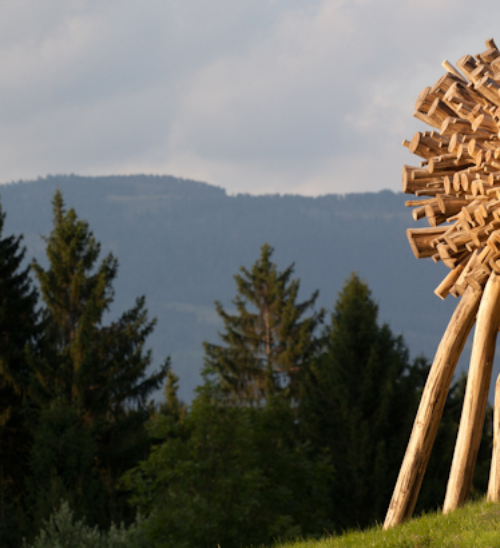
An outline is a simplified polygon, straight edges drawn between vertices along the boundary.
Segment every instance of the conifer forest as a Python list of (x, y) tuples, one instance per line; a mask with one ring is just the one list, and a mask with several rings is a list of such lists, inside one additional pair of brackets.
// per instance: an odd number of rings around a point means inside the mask
[[(381, 522), (387, 509), (429, 367), (426, 356), (411, 357), (405, 340), (380, 320), (378, 303), (364, 279), (354, 271), (346, 280), (330, 310), (318, 305), (318, 290), (303, 297), (294, 264), (277, 264), (271, 243), (261, 242), (260, 253), (233, 274), (233, 299), (230, 308), (215, 299), (214, 311), (222, 325), (218, 337), (204, 342), (201, 380), (191, 402), (179, 396), (179, 380), (168, 354), (153, 362), (149, 339), (158, 327), (148, 308), (147, 298), (138, 293), (127, 309), (112, 316), (119, 257), (103, 251), (90, 225), (57, 189), (52, 198), (52, 228), (40, 239), (45, 259), (28, 258), (22, 234), (11, 234), (4, 229), (9, 210), (0, 212), (0, 546), (48, 548), (54, 546), (207, 548), (270, 545), (277, 539), (321, 536)], [(437, 508), (443, 499), (465, 390), (465, 376), (457, 378), (451, 388), (417, 508), (419, 512)], [(491, 443), (491, 409), (485, 424), (474, 482), (475, 494), (486, 491)], [(162, 398), (152, 397), (160, 389)]]

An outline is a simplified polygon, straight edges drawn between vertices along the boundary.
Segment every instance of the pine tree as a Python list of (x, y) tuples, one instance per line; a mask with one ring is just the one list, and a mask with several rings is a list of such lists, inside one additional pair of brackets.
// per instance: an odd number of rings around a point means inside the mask
[(327, 447), (335, 472), (331, 488), (334, 507), (334, 517), (338, 528), (363, 526), (382, 518), (387, 508), (408, 438), (419, 395), (419, 389), (427, 363), (421, 359), (410, 366), (407, 349), (401, 337), (395, 337), (387, 325), (379, 326), (377, 322), (378, 309), (366, 284), (353, 273), (343, 287), (326, 330), (326, 347), (321, 357), (311, 363), (305, 383), (304, 397), (301, 402), (301, 424), (304, 435), (319, 450)]
[(31, 376), (31, 366), (35, 355), (40, 333), (40, 323), (36, 308), (38, 296), (31, 283), (28, 267), (22, 267), (25, 255), (25, 249), (21, 247), (22, 236), (1, 237), (6, 216), (0, 208), (0, 536), (5, 546), (11, 546), (22, 533), (23, 502), (25, 495), (25, 479), (27, 475), (29, 450), (31, 439), (25, 416), (25, 411)]
[(329, 503), (325, 480), (332, 472), (322, 454), (311, 454), (308, 445), (297, 441), (295, 411), (283, 397), (270, 397), (262, 406), (242, 406), (226, 405), (226, 397), (217, 385), (206, 382), (198, 391), (189, 411), (174, 429), (168, 416), (159, 417), (152, 425), (158, 443), (153, 447), (149, 457), (125, 475), (124, 481), (130, 492), (133, 503), (146, 518), (142, 526), (151, 545), (169, 547), (223, 546), (237, 548), (243, 545), (260, 546), (281, 539), (310, 535), (323, 536), (324, 527), (329, 527)]
[[(110, 519), (118, 520), (123, 518), (124, 498), (117, 495), (117, 485), (119, 478), (125, 470), (147, 454), (148, 441), (144, 426), (150, 414), (147, 398), (161, 383), (168, 368), (168, 359), (158, 373), (146, 375), (152, 359), (150, 351), (145, 351), (145, 343), (156, 322), (148, 319), (143, 298), (137, 299), (135, 306), (109, 325), (103, 325), (103, 314), (109, 310), (114, 295), (112, 283), (117, 273), (117, 261), (111, 253), (99, 262), (100, 246), (85, 221), (79, 219), (73, 209), (66, 211), (61, 193), (57, 191), (53, 200), (54, 224), (51, 234), (45, 239), (49, 266), (45, 270), (37, 261), (33, 263), (46, 307), (46, 357), (38, 369), (35, 396), (41, 410), (35, 438), (32, 461), (34, 471), (33, 486), (36, 496), (39, 517), (46, 517), (60, 498), (71, 499), (76, 513), (86, 513), (90, 521), (104, 523)], [(73, 447), (73, 454), (67, 452), (70, 442), (79, 438), (82, 442)]]
[(296, 303), (300, 284), (298, 279), (291, 280), (294, 268), (293, 264), (280, 273), (271, 259), (274, 249), (265, 243), (261, 249), (261, 255), (250, 271), (241, 266), (241, 274), (234, 276), (237, 286), (237, 295), (233, 302), (237, 310), (237, 314), (228, 314), (220, 302), (216, 302), (216, 309), (224, 324), (224, 332), (219, 334), (225, 345), (204, 344), (206, 356), (206, 371), (216, 373), (223, 389), (229, 398), (240, 403), (255, 404), (274, 394), (281, 393), (293, 399), (299, 398), (301, 373), (305, 365), (311, 358), (319, 344), (313, 333), (323, 317), (323, 310), (303, 318), (306, 311), (313, 307), (318, 295), (317, 290), (307, 301)]
[(181, 401), (178, 396), (178, 385), (179, 377), (169, 369), (166, 376), (166, 382), (164, 388), (164, 395), (165, 401), (160, 406), (160, 415), (171, 417), (175, 421), (180, 421), (184, 420), (187, 414), (187, 405)]

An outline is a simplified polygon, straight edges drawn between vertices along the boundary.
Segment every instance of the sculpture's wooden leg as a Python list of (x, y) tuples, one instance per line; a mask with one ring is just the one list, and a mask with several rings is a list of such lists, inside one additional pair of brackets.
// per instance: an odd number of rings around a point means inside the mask
[(487, 496), (487, 500), (493, 502), (500, 502), (500, 375), (499, 375), (496, 382), (493, 423), (493, 449), (492, 458)]
[(449, 387), (460, 355), (466, 340), (474, 323), (481, 296), (481, 290), (468, 286), (454, 312), (437, 350), (422, 396), (407, 449), (384, 524), (384, 529), (400, 524), (411, 517), (414, 509), (442, 415)]
[(479, 308), (465, 396), (460, 423), (443, 510), (444, 513), (452, 511), (465, 503), (468, 498), (472, 484), (473, 474), (482, 433), (493, 362), (497, 334), (500, 321), (500, 276), (493, 272), (488, 279)]

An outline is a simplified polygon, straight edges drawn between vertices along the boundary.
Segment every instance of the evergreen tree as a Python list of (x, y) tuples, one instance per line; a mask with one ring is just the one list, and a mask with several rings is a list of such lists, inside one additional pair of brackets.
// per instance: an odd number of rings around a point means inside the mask
[(261, 406), (228, 406), (219, 386), (207, 382), (200, 388), (189, 412), (179, 422), (173, 423), (170, 416), (159, 416), (152, 425), (153, 435), (162, 442), (154, 446), (148, 458), (125, 475), (124, 482), (132, 494), (132, 501), (144, 518), (143, 527), (151, 546), (197, 548), (201, 546), (236, 548), (249, 545), (256, 546), (276, 540), (309, 535), (322, 536), (326, 527), (330, 527), (329, 517), (330, 509), (326, 484), (332, 470), (323, 454), (311, 454), (308, 444), (297, 443), (295, 412), (288, 402), (280, 397), (271, 397)]
[(29, 268), (21, 266), (25, 255), (25, 249), (21, 247), (22, 236), (1, 237), (6, 216), (0, 208), (0, 537), (4, 546), (13, 545), (22, 533), (24, 510), (22, 503), (25, 495), (25, 479), (27, 475), (29, 450), (31, 439), (26, 420), (25, 408), (31, 376), (31, 365), (35, 355), (40, 332), (39, 318), (36, 311), (37, 293), (33, 287), (29, 275)]
[(216, 309), (224, 324), (224, 332), (219, 334), (224, 342), (223, 346), (204, 343), (206, 356), (206, 371), (216, 373), (223, 389), (229, 398), (240, 403), (254, 404), (261, 402), (273, 394), (282, 393), (295, 400), (300, 397), (300, 382), (303, 369), (313, 355), (318, 345), (313, 333), (323, 317), (323, 311), (302, 318), (306, 311), (313, 307), (318, 295), (317, 291), (306, 301), (297, 304), (299, 280), (291, 278), (294, 268), (293, 264), (280, 273), (271, 259), (274, 249), (265, 243), (261, 249), (261, 255), (250, 271), (241, 266), (241, 274), (234, 276), (237, 286), (237, 295), (233, 302), (237, 310), (237, 314), (228, 314), (220, 303), (216, 301)]
[(343, 286), (325, 334), (325, 350), (321, 357), (313, 361), (309, 367), (301, 407), (301, 423), (303, 434), (317, 449), (327, 448), (335, 471), (331, 489), (337, 528), (361, 526), (384, 518), (407, 442), (419, 395), (419, 387), (428, 364), (422, 358), (413, 365), (409, 364), (407, 349), (401, 337), (395, 337), (387, 325), (379, 326), (377, 322), (378, 309), (367, 286), (353, 273)]
[(166, 381), (164, 389), (164, 393), (165, 401), (160, 406), (160, 415), (172, 417), (176, 421), (182, 422), (185, 418), (187, 413), (187, 406), (179, 399), (177, 394), (178, 390), (178, 384), (179, 378), (172, 370), (168, 370), (166, 377)]
[(124, 498), (117, 495), (117, 482), (123, 472), (147, 454), (148, 441), (144, 425), (150, 413), (147, 397), (161, 384), (168, 367), (168, 360), (157, 374), (147, 375), (146, 371), (151, 363), (151, 353), (143, 349), (156, 321), (148, 319), (143, 298), (137, 299), (135, 306), (109, 325), (103, 325), (103, 317), (113, 300), (113, 282), (117, 272), (117, 260), (110, 254), (98, 263), (100, 247), (86, 222), (79, 219), (73, 209), (66, 211), (61, 193), (57, 191), (53, 199), (54, 227), (46, 241), (49, 266), (46, 270), (35, 260), (33, 267), (40, 283), (41, 293), (46, 306), (46, 324), (45, 337), (47, 344), (45, 359), (38, 369), (34, 393), (41, 410), (37, 427), (32, 455), (33, 476), (32, 481), (38, 517), (45, 518), (56, 508), (62, 498), (68, 499), (77, 514), (85, 514), (90, 521), (103, 524), (124, 518)]

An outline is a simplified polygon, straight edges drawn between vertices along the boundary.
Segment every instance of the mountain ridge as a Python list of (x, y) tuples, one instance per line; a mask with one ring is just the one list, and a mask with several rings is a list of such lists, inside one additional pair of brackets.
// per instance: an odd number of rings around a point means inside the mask
[[(295, 262), (295, 276), (301, 279), (301, 298), (307, 297), (317, 288), (320, 292), (318, 304), (331, 310), (344, 279), (354, 270), (367, 282), (380, 308), (380, 318), (397, 334), (402, 333), (413, 356), (424, 353), (431, 359), (456, 303), (451, 296), (443, 303), (432, 293), (443, 275), (444, 267), (429, 260), (416, 261), (406, 238), (405, 229), (416, 225), (404, 203), (405, 195), (386, 190), (375, 193), (330, 194), (322, 196), (227, 194), (223, 188), (202, 182), (162, 175), (142, 175), (87, 177), (72, 174), (42, 177), (32, 181), (17, 181), (0, 186), (0, 201), (7, 215), (4, 233), (24, 233), (28, 259), (44, 260), (44, 244), (39, 235), (47, 235), (51, 228), (51, 198), (57, 187), (62, 191), (67, 208), (74, 207), (79, 217), (87, 220), (97, 239), (102, 242), (102, 254), (112, 251), (120, 262), (112, 317), (133, 306), (134, 298), (145, 293), (147, 306), (158, 322), (151, 344), (157, 364), (170, 354), (174, 369), (181, 378), (180, 395), (188, 401), (198, 381), (203, 359), (202, 340), (216, 341), (219, 324), (213, 303), (216, 299), (229, 309), (235, 292), (233, 277), (241, 266), (250, 267), (258, 257), (260, 247), (265, 241), (275, 248), (274, 259), (280, 270)], [(466, 356), (461, 363), (462, 368), (467, 366)]]

